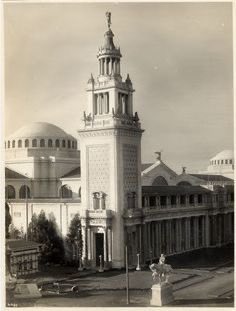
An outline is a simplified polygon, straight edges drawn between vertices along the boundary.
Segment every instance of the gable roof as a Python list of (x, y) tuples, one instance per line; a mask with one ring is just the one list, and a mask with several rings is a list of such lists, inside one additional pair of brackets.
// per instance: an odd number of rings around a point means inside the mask
[(221, 175), (217, 175), (203, 174), (188, 174), (190, 175), (197, 178), (202, 179), (206, 181), (233, 181), (233, 180), (227, 177)]
[(143, 171), (154, 164), (155, 163), (145, 163), (141, 164), (141, 173)]
[(62, 176), (61, 178), (80, 178), (81, 176), (81, 171), (80, 167), (78, 167), (74, 169)]
[(207, 193), (211, 193), (211, 191), (203, 187), (199, 186), (143, 186), (142, 189), (142, 193), (145, 194), (150, 194), (167, 195), (186, 194), (196, 194)]
[(24, 175), (10, 169), (6, 167), (5, 168), (5, 178), (10, 179), (28, 179), (28, 177)]

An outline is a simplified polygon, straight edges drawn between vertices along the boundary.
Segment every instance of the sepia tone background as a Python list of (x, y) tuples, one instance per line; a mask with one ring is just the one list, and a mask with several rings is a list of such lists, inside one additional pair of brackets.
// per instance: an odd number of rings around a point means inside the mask
[(138, 111), (145, 132), (142, 141), (142, 162), (154, 161), (153, 151), (164, 150), (163, 158), (177, 173), (181, 171), (181, 164), (189, 167), (192, 171), (206, 168), (208, 159), (223, 149), (233, 149), (233, 84), (232, 45), (232, 3), (136, 3), (102, 4), (30, 3), (6, 3), (4, 7), (5, 63), (5, 126), (6, 136), (25, 124), (36, 121), (50, 122), (59, 126), (75, 136), (87, 101), (85, 89), (89, 71), (96, 75), (98, 71), (95, 47), (99, 47), (103, 42), (102, 34), (106, 28), (104, 13), (109, 10), (112, 14), (112, 29), (115, 35), (115, 44), (122, 47), (121, 52), (125, 51), (122, 61), (122, 73), (129, 73), (137, 92), (134, 95), (134, 109)]

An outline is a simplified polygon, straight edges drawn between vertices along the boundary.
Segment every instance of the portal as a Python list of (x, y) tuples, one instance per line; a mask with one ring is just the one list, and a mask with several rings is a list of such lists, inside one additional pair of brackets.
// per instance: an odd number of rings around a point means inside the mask
[(99, 266), (100, 265), (100, 261), (99, 256), (102, 255), (102, 264), (104, 264), (104, 234), (102, 233), (96, 233), (96, 266)]

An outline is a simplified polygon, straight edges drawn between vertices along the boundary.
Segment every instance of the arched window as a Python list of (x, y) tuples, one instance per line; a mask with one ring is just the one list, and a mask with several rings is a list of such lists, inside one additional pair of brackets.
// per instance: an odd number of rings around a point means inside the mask
[(72, 141), (68, 140), (68, 148), (71, 148), (71, 142)]
[(37, 140), (35, 139), (33, 139), (32, 143), (32, 147), (37, 147)]
[(60, 148), (60, 143), (59, 139), (56, 139), (55, 144), (56, 148)]
[(22, 148), (22, 140), (18, 140), (18, 148)]
[(15, 148), (15, 140), (13, 140), (12, 143), (12, 148)]
[(15, 194), (15, 188), (11, 185), (7, 185), (5, 188), (5, 198), (8, 199), (15, 199), (16, 195)]
[(60, 189), (60, 197), (63, 198), (72, 198), (72, 191), (68, 185), (63, 185)]
[(167, 181), (166, 180), (163, 176), (157, 176), (154, 180), (152, 184), (154, 186), (161, 186), (168, 185)]
[(52, 139), (49, 139), (48, 142), (48, 147), (50, 147), (51, 149), (52, 145)]
[(25, 146), (26, 148), (29, 147), (29, 140), (27, 138), (25, 141)]
[(30, 198), (30, 189), (27, 185), (23, 185), (23, 187), (22, 185), (19, 191), (19, 198), (22, 199)]
[(8, 141), (8, 148), (10, 148), (10, 141)]
[(40, 147), (45, 147), (45, 141), (46, 140), (42, 139), (40, 141)]
[(190, 183), (186, 181), (182, 181), (178, 183), (177, 186), (191, 186), (191, 183)]
[(65, 148), (66, 147), (66, 143), (65, 140), (62, 140), (62, 147)]

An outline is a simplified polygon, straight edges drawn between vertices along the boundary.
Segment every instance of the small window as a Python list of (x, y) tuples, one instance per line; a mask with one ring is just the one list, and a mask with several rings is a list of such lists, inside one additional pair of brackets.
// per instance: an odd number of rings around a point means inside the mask
[(192, 193), (189, 197), (189, 202), (190, 204), (194, 204), (194, 195)]
[(13, 140), (12, 143), (12, 148), (15, 148), (15, 140)]
[(10, 141), (8, 141), (8, 148), (10, 148)]
[(142, 207), (145, 207), (145, 198), (146, 197), (142, 196)]
[(156, 197), (154, 196), (150, 196), (149, 199), (149, 204), (151, 207), (156, 206)]
[(228, 164), (228, 160), (226, 158), (225, 163), (226, 164)]
[(176, 205), (176, 196), (172, 195), (171, 198), (171, 205)]
[(199, 194), (198, 197), (198, 204), (202, 204), (203, 200), (203, 198), (202, 194)]
[(77, 142), (75, 140), (75, 149), (77, 149)]
[(167, 197), (165, 196), (160, 196), (160, 205), (162, 206), (166, 206), (167, 204)]
[(25, 141), (25, 148), (29, 147), (29, 140), (27, 138)]
[(18, 148), (22, 148), (22, 140), (18, 140)]
[(45, 147), (45, 141), (46, 140), (42, 139), (40, 141), (40, 147)]
[(72, 141), (72, 149), (74, 149), (74, 141)]
[(48, 147), (51, 148), (53, 144), (52, 141), (52, 139), (49, 139), (48, 142)]
[(186, 196), (184, 195), (180, 195), (180, 203), (181, 205), (185, 205), (186, 203)]
[(224, 160), (221, 160), (221, 164), (224, 164)]
[(65, 140), (62, 140), (62, 147), (65, 148), (66, 147), (66, 143)]
[(229, 164), (232, 164), (232, 159), (230, 159), (229, 162)]
[(71, 148), (71, 142), (72, 141), (68, 140), (68, 148)]
[(217, 164), (219, 165), (220, 164), (220, 160), (217, 160)]
[(37, 140), (35, 139), (33, 139), (32, 143), (32, 147), (37, 147)]
[(60, 142), (58, 138), (55, 142), (55, 144), (56, 148), (60, 148)]

